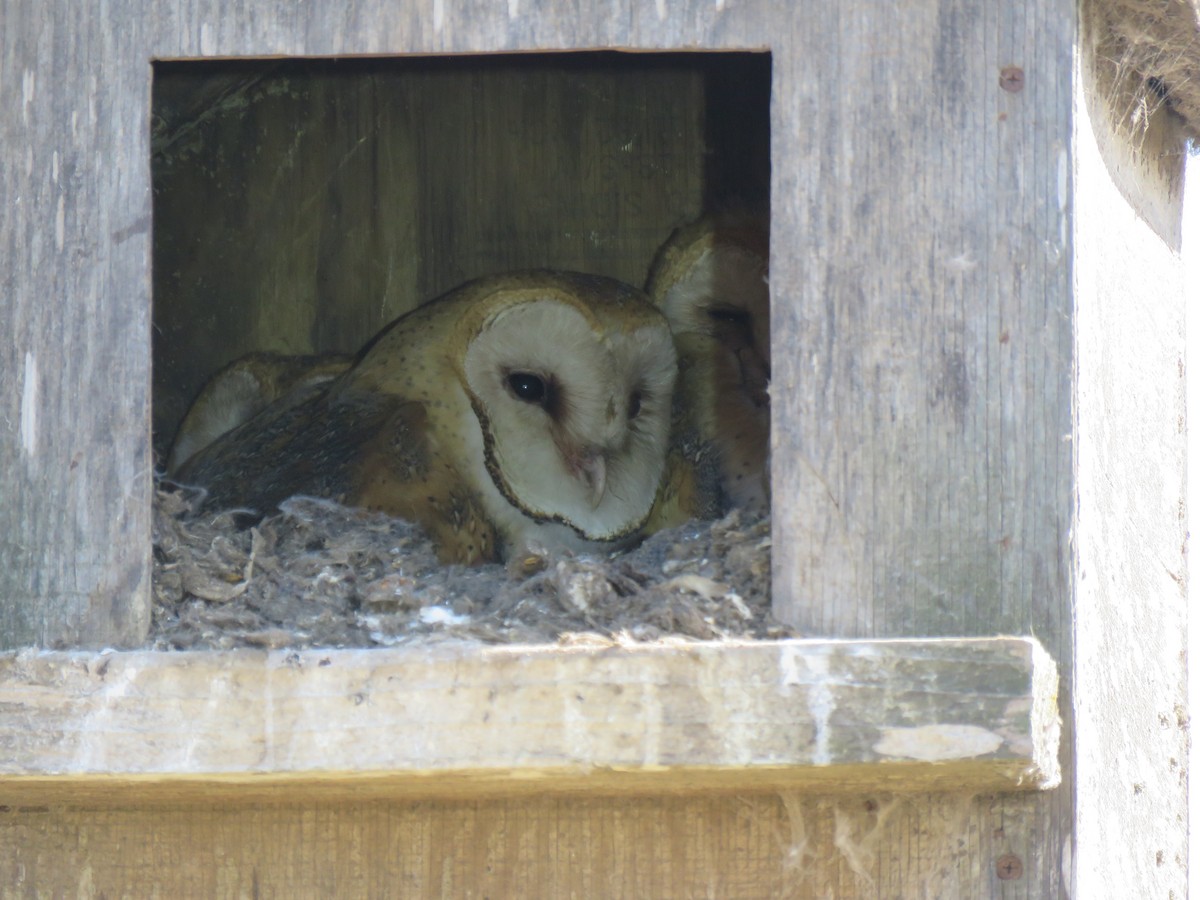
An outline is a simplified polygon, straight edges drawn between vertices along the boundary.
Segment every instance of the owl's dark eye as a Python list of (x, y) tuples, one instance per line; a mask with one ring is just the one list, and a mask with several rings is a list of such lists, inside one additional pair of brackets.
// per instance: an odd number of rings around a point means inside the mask
[(741, 326), (748, 326), (750, 322), (750, 318), (749, 313), (744, 310), (728, 307), (715, 307), (707, 309), (707, 314), (713, 321), (724, 324), (729, 324)]
[(639, 415), (642, 405), (642, 394), (640, 390), (635, 390), (630, 396), (628, 410), (628, 419), (634, 419)]
[(513, 372), (508, 375), (508, 385), (518, 398), (526, 402), (545, 405), (548, 395), (546, 383), (542, 378), (534, 374), (526, 372)]

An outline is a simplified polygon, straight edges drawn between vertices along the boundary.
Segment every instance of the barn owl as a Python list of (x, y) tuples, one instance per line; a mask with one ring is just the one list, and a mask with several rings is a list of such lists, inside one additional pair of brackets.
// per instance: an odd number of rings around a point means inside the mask
[(617, 549), (635, 541), (647, 520), (662, 477), (669, 437), (671, 400), (678, 365), (667, 320), (639, 290), (612, 279), (568, 272), (534, 271), (486, 277), (460, 287), (394, 321), (370, 342), (350, 369), (303, 399), (285, 397), (195, 455), (179, 471), (179, 481), (207, 487), (206, 508), (241, 506), (264, 512), (296, 492), (330, 497), (418, 522), (431, 535), (443, 562), (475, 563), (510, 557), (532, 546), (586, 550)]
[(169, 454), (167, 472), (173, 475), (195, 453), (285, 395), (300, 397), (309, 389), (331, 380), (349, 367), (353, 357), (337, 354), (310, 356), (296, 356), (259, 352), (240, 357), (219, 371), (205, 385), (183, 419)]
[(682, 425), (677, 418), (676, 433), (694, 431), (702, 446), (715, 450), (723, 498), (732, 505), (764, 512), (769, 506), (769, 448), (770, 420), (768, 394), (770, 367), (768, 264), (768, 225), (764, 218), (739, 212), (709, 215), (677, 230), (656, 254), (647, 282), (647, 292), (669, 319), (680, 363), (679, 398), (683, 406)]

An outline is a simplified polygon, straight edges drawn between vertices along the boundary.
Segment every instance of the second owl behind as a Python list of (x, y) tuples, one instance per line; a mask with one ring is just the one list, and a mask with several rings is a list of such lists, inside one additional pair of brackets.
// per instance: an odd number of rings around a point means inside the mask
[[(676, 443), (692, 441), (715, 455), (719, 473), (720, 507), (736, 506), (756, 513), (766, 512), (770, 503), (769, 465), (770, 411), (768, 390), (770, 377), (770, 342), (768, 270), (768, 223), (765, 216), (742, 211), (709, 214), (675, 231), (659, 250), (647, 279), (647, 292), (669, 319), (679, 358), (679, 411), (675, 423)], [(703, 498), (675, 517), (684, 518), (713, 505), (713, 500)]]

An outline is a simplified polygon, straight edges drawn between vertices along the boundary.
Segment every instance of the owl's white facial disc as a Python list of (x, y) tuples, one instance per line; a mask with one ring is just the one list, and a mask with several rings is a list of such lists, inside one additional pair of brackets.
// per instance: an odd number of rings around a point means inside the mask
[(765, 261), (756, 255), (731, 246), (721, 246), (704, 253), (681, 279), (668, 290), (661, 304), (675, 334), (694, 333), (719, 336), (728, 325), (739, 325), (744, 329), (747, 342), (756, 345), (764, 353), (769, 350), (769, 293)]
[(653, 318), (634, 328), (596, 327), (571, 305), (550, 298), (533, 300), (505, 309), (488, 322), (467, 348), (464, 367), (468, 389), (482, 430), (486, 470), (506, 501), (536, 520), (561, 522), (588, 540), (614, 540), (634, 532), (647, 518), (662, 474), (669, 437), (671, 396), (677, 367), (672, 339), (666, 321)]

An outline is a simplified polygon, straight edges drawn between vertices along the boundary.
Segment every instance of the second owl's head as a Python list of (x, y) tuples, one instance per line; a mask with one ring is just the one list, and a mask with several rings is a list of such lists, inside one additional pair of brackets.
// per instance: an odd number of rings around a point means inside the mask
[(473, 307), (461, 324), (469, 333), (460, 373), (482, 432), (486, 471), (501, 494), (527, 517), (564, 524), (589, 541), (610, 541), (631, 535), (645, 522), (661, 479), (669, 439), (671, 400), (677, 369), (674, 345), (667, 321), (640, 291), (617, 280), (574, 273), (540, 271), (513, 274), (487, 280), (495, 289)]

